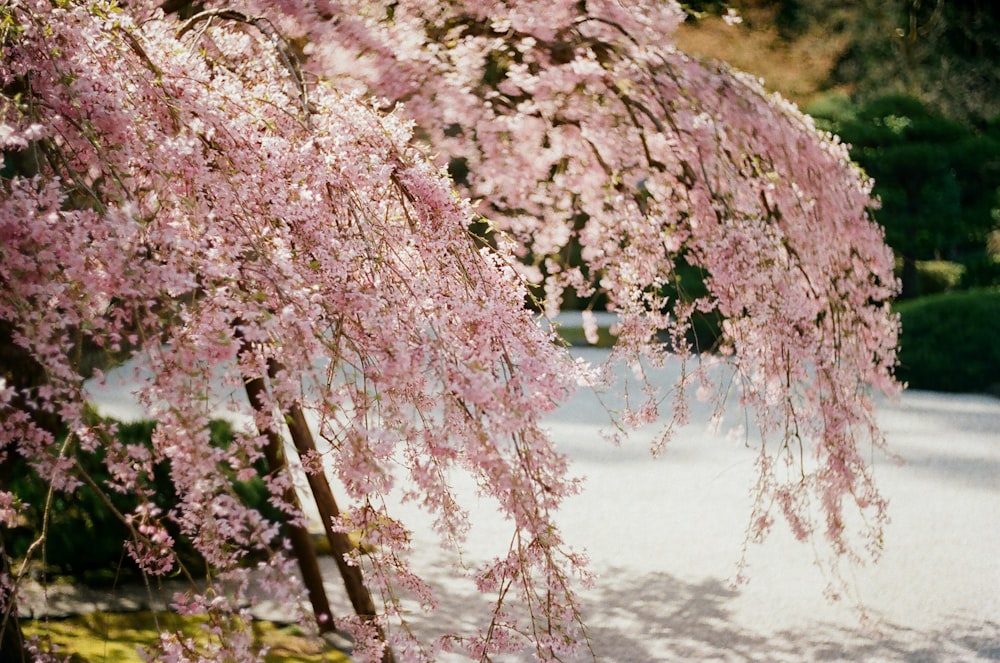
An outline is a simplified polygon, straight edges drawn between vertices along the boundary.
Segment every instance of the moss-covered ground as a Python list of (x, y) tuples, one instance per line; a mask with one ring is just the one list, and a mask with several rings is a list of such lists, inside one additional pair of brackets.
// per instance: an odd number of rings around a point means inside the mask
[[(208, 637), (203, 628), (204, 620), (194, 617), (182, 617), (169, 613), (146, 612), (111, 613), (97, 612), (64, 619), (22, 620), (22, 628), (26, 637), (38, 637), (43, 647), (70, 657), (71, 663), (96, 662), (141, 663), (140, 648), (150, 647), (158, 641), (160, 630), (178, 631), (198, 642), (207, 642)], [(320, 639), (306, 635), (296, 626), (284, 626), (269, 622), (255, 621), (252, 626), (255, 640), (268, 646), (270, 650), (266, 658), (268, 663), (312, 662), (349, 663), (351, 659), (346, 654), (327, 645)]]

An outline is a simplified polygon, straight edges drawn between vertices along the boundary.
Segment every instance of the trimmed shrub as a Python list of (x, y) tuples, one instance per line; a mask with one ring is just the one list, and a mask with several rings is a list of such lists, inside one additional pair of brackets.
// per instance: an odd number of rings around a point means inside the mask
[(935, 295), (898, 303), (896, 309), (901, 317), (902, 331), (897, 376), (915, 389), (957, 392), (986, 392), (1000, 395), (1000, 289), (976, 289), (962, 292)]

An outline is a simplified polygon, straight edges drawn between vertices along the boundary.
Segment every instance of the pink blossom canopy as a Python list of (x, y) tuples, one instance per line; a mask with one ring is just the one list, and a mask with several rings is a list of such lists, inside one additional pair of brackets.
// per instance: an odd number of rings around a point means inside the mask
[[(533, 301), (551, 317), (569, 289), (582, 298), (600, 292), (620, 318), (615, 356), (649, 366), (704, 350), (736, 367), (741, 403), (754, 412), (761, 433), (760, 472), (749, 539), (763, 538), (777, 509), (803, 539), (818, 531), (838, 554), (854, 555), (845, 508), (867, 518), (867, 543), (876, 554), (886, 507), (872, 481), (864, 447), (883, 444), (872, 413), (872, 389), (892, 392), (897, 324), (886, 303), (896, 286), (882, 232), (869, 218), (870, 187), (836, 138), (818, 133), (808, 118), (746, 76), (689, 58), (672, 47), (669, 34), (684, 16), (676, 2), (649, 1), (525, 2), (249, 2), (237, 11), (215, 1), (192, 23), (144, 3), (13, 1), (0, 6), (0, 149), (0, 328), (42, 379), (0, 372), (0, 459), (22, 457), (58, 492), (90, 485), (74, 459), (101, 448), (112, 480), (100, 489), (140, 495), (128, 549), (145, 573), (166, 574), (177, 567), (167, 520), (193, 542), (231, 592), (194, 591), (176, 600), (176, 609), (222, 616), (216, 638), (197, 656), (262, 661), (247, 628), (250, 581), (294, 596), (279, 526), (244, 504), (233, 492), (232, 477), (255, 477), (267, 430), (294, 404), (307, 410), (324, 451), (302, 462), (330, 469), (349, 502), (337, 526), (369, 537), (365, 568), (396, 654), (404, 660), (433, 660), (436, 647), (462, 648), (476, 658), (530, 644), (541, 658), (560, 657), (578, 639), (574, 584), (585, 574), (582, 557), (564, 545), (551, 515), (578, 485), (541, 422), (587, 376), (530, 309)], [(475, 571), (479, 590), (500, 597), (481, 634), (420, 644), (407, 632), (404, 597), (432, 607), (433, 592), (406, 564), (409, 530), (387, 509), (385, 496), (396, 488), (431, 512), (444, 542), (460, 548), (468, 523), (447, 479), (454, 468), (469, 472), (510, 519), (511, 549)], [(128, 358), (139, 360), (138, 393), (158, 421), (151, 449), (118, 444), (111, 424), (90, 417), (83, 382)], [(233, 390), (260, 375), (267, 378), (269, 403), (253, 412), (234, 400), (232, 408), (255, 419), (226, 449), (209, 445), (209, 390), (220, 381)], [(158, 513), (149, 494), (153, 464), (167, 462), (181, 502), (172, 513)], [(716, 347), (692, 349), (686, 340), (692, 314), (713, 311), (725, 321)], [(665, 434), (686, 420), (687, 388), (709, 379), (698, 367), (684, 372), (665, 417)], [(653, 393), (620, 415), (623, 425), (659, 420), (666, 395)], [(706, 273), (707, 295), (684, 297), (674, 273), (680, 259)], [(378, 658), (379, 644), (369, 625), (355, 620), (356, 656)], [(0, 525), (14, 525), (22, 505), (0, 488)], [(159, 654), (189, 661), (180, 638), (164, 633)], [(291, 477), (268, 475), (276, 504)], [(484, 241), (467, 230), (484, 219), (491, 227)], [(62, 440), (44, 422), (53, 417), (69, 432)], [(14, 587), (6, 577), (0, 587), (6, 606)]]

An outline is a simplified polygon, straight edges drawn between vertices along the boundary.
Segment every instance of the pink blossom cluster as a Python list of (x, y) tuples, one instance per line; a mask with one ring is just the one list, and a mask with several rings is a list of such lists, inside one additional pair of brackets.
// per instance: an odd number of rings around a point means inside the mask
[[(867, 445), (884, 446), (872, 414), (872, 392), (896, 392), (893, 376), (898, 322), (888, 306), (897, 286), (882, 229), (871, 220), (871, 182), (850, 162), (846, 146), (820, 131), (790, 103), (764, 90), (760, 81), (717, 64), (694, 60), (672, 47), (669, 35), (685, 15), (676, 3), (646, 0), (547, 3), (544, 13), (528, 1), (460, 2), (314, 2), (273, 12), (269, 2), (258, 9), (278, 16), (282, 29), (305, 40), (309, 62), (328, 77), (381, 99), (383, 108), (400, 108), (416, 121), (419, 137), (444, 165), (458, 161), (467, 172), (457, 184), (513, 246), (521, 273), (544, 292), (545, 313), (557, 313), (567, 288), (584, 297), (600, 290), (621, 318), (615, 357), (660, 363), (666, 354), (712, 350), (738, 369), (741, 403), (756, 413), (762, 460), (751, 539), (763, 535), (773, 510), (781, 511), (800, 538), (818, 529), (837, 553), (847, 552), (854, 533), (845, 527), (844, 509), (852, 504), (868, 521), (864, 545), (878, 548), (886, 510), (865, 462)], [(700, 379), (698, 367), (681, 377), (666, 413), (659, 410), (667, 396), (648, 389), (646, 399), (622, 413), (623, 424), (644, 424), (666, 416), (663, 443), (677, 425), (687, 422), (687, 387)], [(693, 315), (715, 311), (725, 317), (724, 335), (713, 348), (692, 348), (686, 339)], [(673, 269), (680, 259), (707, 272), (707, 296), (686, 296)], [(579, 247), (579, 260), (566, 260)], [(820, 524), (808, 505), (817, 506)]]
[[(129, 550), (148, 573), (163, 573), (174, 567), (161, 518), (173, 521), (221, 576), (236, 572), (249, 551), (283, 560), (276, 527), (236, 499), (224, 469), (245, 476), (262, 453), (263, 437), (246, 433), (225, 450), (209, 445), (206, 391), (222, 367), (235, 387), (247, 376), (266, 376), (269, 361), (285, 367), (270, 377), (270, 403), (257, 414), (261, 431), (270, 426), (270, 411), (299, 403), (316, 415), (329, 450), (325, 459), (350, 494), (345, 524), (375, 517), (375, 497), (392, 489), (399, 458), (411, 459), (410, 481), (446, 536), (459, 539), (464, 527), (444, 476), (452, 465), (470, 470), (509, 513), (516, 532), (544, 554), (519, 556), (512, 574), (568, 572), (549, 563), (560, 545), (548, 515), (576, 485), (565, 477), (565, 462), (538, 428), (538, 419), (566, 396), (574, 368), (524, 307), (525, 287), (511, 267), (512, 255), (479, 247), (465, 231), (473, 212), (442, 173), (410, 145), (410, 122), (398, 115), (377, 113), (361, 99), (322, 85), (311, 90), (306, 108), (265, 34), (221, 25), (177, 37), (178, 24), (161, 16), (139, 25), (113, 6), (18, 3), (4, 9), (20, 28), (5, 44), (4, 85), (24, 92), (2, 98), (5, 147), (17, 147), (31, 171), (5, 180), (0, 224), (1, 316), (14, 325), (14, 342), (47, 371), (44, 387), (5, 386), (6, 407), (2, 436), (3, 452), (23, 456), (59, 491), (80, 486), (75, 456), (103, 446), (115, 489), (147, 495), (153, 461), (167, 461), (182, 503), (169, 515), (147, 506), (124, 516), (136, 534)], [(115, 447), (114, 437), (86, 418), (79, 347), (118, 356), (142, 355), (150, 371), (140, 378), (140, 395), (158, 418), (151, 454)], [(396, 592), (424, 590), (397, 551), (407, 538), (405, 528), (378, 526), (373, 579)], [(61, 447), (30, 415), (56, 412), (71, 434)], [(279, 496), (287, 476), (270, 481)], [(218, 613), (234, 606), (201, 605)], [(251, 349), (241, 353), (236, 331)]]
[[(755, 412), (761, 433), (760, 472), (750, 538), (763, 537), (779, 510), (802, 538), (819, 528), (837, 554), (853, 554), (845, 507), (868, 516), (868, 540), (876, 551), (886, 511), (865, 459), (865, 444), (883, 444), (872, 414), (872, 389), (892, 392), (896, 323), (886, 303), (895, 290), (891, 254), (869, 216), (870, 188), (835, 138), (817, 133), (807, 117), (745, 76), (688, 58), (670, 45), (669, 34), (684, 16), (676, 3), (657, 0), (534, 3), (525, 1), (395, 2), (249, 2), (235, 21), (224, 3), (205, 3), (216, 14), (188, 24), (148, 3), (13, 1), (1, 7), (0, 130), (6, 172), (0, 183), (0, 322), (10, 325), (13, 343), (45, 373), (41, 385), (0, 380), (0, 458), (23, 456), (56, 492), (87, 485), (76, 459), (101, 447), (113, 480), (101, 489), (134, 493), (149, 502), (123, 517), (134, 529), (129, 551), (149, 574), (163, 574), (175, 566), (166, 520), (192, 541), (220, 579), (245, 585), (248, 559), (267, 559), (257, 572), (277, 593), (289, 568), (278, 527), (238, 499), (228, 476), (252, 477), (267, 440), (292, 405), (310, 413), (325, 449), (305, 464), (330, 468), (348, 494), (339, 530), (365, 532), (367, 581), (383, 601), (379, 622), (402, 660), (433, 660), (435, 646), (463, 649), (478, 659), (530, 645), (543, 660), (562, 656), (578, 638), (574, 588), (585, 576), (582, 557), (565, 546), (550, 516), (578, 486), (539, 420), (568, 395), (584, 374), (526, 308), (530, 284), (544, 291), (544, 311), (558, 312), (564, 292), (604, 293), (621, 319), (615, 356), (654, 364), (695, 350), (684, 341), (693, 313), (719, 310), (726, 332), (713, 351), (737, 367), (742, 403)], [(511, 549), (478, 570), (478, 587), (499, 599), (483, 633), (426, 646), (406, 630), (405, 599), (433, 607), (433, 592), (406, 564), (410, 535), (382, 499), (398, 484), (432, 514), (443, 540), (460, 547), (468, 524), (447, 479), (455, 467), (471, 473), (511, 520)], [(98, 366), (141, 356), (140, 395), (158, 420), (151, 451), (119, 446), (109, 426), (89, 419), (82, 388)], [(218, 641), (200, 650), (177, 635), (164, 634), (159, 653), (166, 660), (215, 660), (221, 648), (251, 656), (242, 591), (223, 601), (211, 590), (178, 597), (177, 608), (209, 612)], [(267, 401), (253, 413), (258, 432), (241, 433), (225, 450), (209, 445), (209, 388), (221, 375), (236, 390), (249, 378), (267, 377)], [(152, 464), (166, 461), (181, 500), (176, 510), (158, 514), (150, 499)], [(708, 273), (706, 297), (675, 298), (675, 266), (680, 258)], [(712, 397), (697, 367), (677, 384), (665, 433), (686, 420), (687, 387)], [(651, 391), (621, 415), (623, 424), (659, 420), (665, 395)], [(378, 659), (381, 646), (374, 624), (344, 617), (358, 641), (357, 656)], [(280, 500), (292, 478), (271, 474), (272, 501), (297, 522), (303, 515)], [(10, 524), (20, 507), (0, 488), (0, 515)], [(494, 227), (486, 243), (466, 229), (483, 215)], [(62, 443), (40, 421), (56, 416), (70, 433)], [(457, 162), (469, 172), (456, 183), (445, 169)]]

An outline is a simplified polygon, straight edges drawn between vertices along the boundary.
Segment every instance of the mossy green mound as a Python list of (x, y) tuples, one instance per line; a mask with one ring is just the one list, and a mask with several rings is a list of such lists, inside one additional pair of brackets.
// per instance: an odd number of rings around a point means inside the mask
[[(112, 613), (97, 612), (65, 619), (25, 620), (21, 622), (25, 637), (38, 637), (43, 647), (69, 657), (71, 663), (96, 662), (141, 663), (139, 648), (149, 648), (159, 641), (159, 630), (180, 632), (200, 643), (208, 642), (208, 638), (203, 627), (205, 620), (197, 617), (183, 617), (169, 613), (146, 612)], [(270, 650), (266, 657), (268, 663), (315, 662), (336, 663), (350, 663), (350, 658), (342, 652), (331, 648), (318, 638), (306, 636), (296, 626), (282, 626), (271, 622), (255, 621), (252, 625), (255, 641), (268, 646)]]

